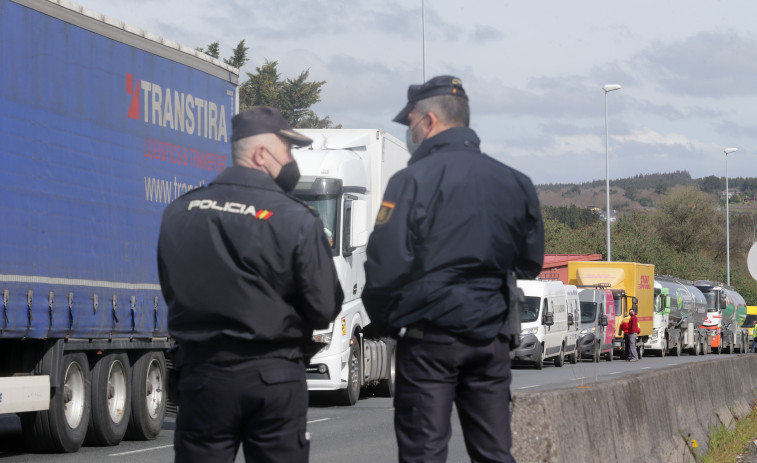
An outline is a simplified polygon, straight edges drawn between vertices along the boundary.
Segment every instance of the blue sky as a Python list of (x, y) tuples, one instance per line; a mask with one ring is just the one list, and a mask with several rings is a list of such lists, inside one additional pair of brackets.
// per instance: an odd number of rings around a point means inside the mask
[[(725, 175), (725, 147), (740, 149), (728, 157), (729, 176), (757, 176), (757, 2), (750, 0), (683, 0), (618, 2), (579, 0), (510, 1), (496, 0), (459, 1), (425, 0), (425, 76), (443, 74), (460, 76), (471, 101), (472, 128), (478, 132), (486, 153), (528, 174), (535, 183), (574, 183), (605, 179), (605, 84), (621, 84), (623, 89), (608, 94), (610, 179), (657, 172), (689, 171), (694, 178)], [(404, 127), (390, 121), (403, 106), (408, 85), (424, 81), (421, 1), (314, 0), (310, 1), (77, 0), (82, 5), (187, 46), (198, 47), (220, 40), (223, 57), (244, 38), (252, 61), (242, 70), (252, 72), (266, 60), (277, 60), (282, 77), (295, 78), (302, 69), (309, 69), (311, 79), (327, 81), (315, 112), (349, 128), (380, 128), (404, 140)]]

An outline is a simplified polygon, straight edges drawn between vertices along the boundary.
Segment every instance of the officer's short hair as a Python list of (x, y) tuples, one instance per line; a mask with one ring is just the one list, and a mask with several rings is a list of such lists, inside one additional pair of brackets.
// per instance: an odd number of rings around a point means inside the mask
[(415, 104), (414, 109), (423, 115), (429, 112), (433, 113), (443, 122), (455, 126), (469, 127), (470, 115), (468, 100), (454, 95), (438, 95), (420, 100)]
[(232, 163), (237, 164), (255, 148), (255, 146), (259, 144), (259, 136), (250, 136), (233, 141), (232, 141), (231, 145)]

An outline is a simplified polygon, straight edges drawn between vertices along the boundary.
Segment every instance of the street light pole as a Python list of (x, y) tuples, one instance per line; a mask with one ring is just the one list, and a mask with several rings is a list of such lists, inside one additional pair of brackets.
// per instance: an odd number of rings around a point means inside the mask
[(609, 133), (608, 129), (607, 106), (608, 108), (607, 100), (608, 102), (607, 95), (610, 91), (619, 90), (622, 86), (615, 84), (609, 84), (602, 86), (605, 93), (605, 118), (606, 140), (606, 233), (607, 261), (611, 262), (611, 249), (610, 226), (610, 198), (609, 175)]
[(727, 285), (730, 286), (730, 244), (729, 235), (730, 237), (729, 228), (729, 197), (728, 174), (728, 154), (734, 153), (739, 150), (736, 148), (726, 148), (724, 152), (726, 156), (726, 190), (725, 194), (726, 208), (727, 237)]

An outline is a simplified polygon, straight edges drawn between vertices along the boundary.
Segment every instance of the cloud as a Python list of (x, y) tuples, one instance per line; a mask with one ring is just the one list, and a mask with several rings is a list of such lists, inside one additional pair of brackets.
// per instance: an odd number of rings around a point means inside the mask
[(490, 41), (496, 41), (505, 38), (505, 34), (500, 30), (490, 26), (483, 25), (477, 24), (474, 29), (470, 36), (471, 41), (477, 44), (479, 44)]
[(757, 88), (749, 77), (757, 75), (757, 36), (751, 33), (743, 34), (724, 32), (701, 32), (683, 40), (669, 44), (657, 41), (635, 58), (634, 62), (644, 67), (649, 79), (667, 92), (674, 94), (714, 98), (757, 93)]

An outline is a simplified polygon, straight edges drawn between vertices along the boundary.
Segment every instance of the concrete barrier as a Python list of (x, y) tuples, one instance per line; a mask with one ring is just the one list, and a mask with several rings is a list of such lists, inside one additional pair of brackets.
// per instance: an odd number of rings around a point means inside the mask
[[(622, 378), (594, 383), (578, 388), (514, 394), (512, 413), (513, 455), (520, 463), (543, 462), (692, 462), (706, 452), (710, 432), (717, 425), (732, 426), (736, 420), (748, 415), (757, 396), (757, 355), (744, 354), (646, 372)], [(698, 448), (692, 450), (687, 445), (691, 438), (697, 440)]]

